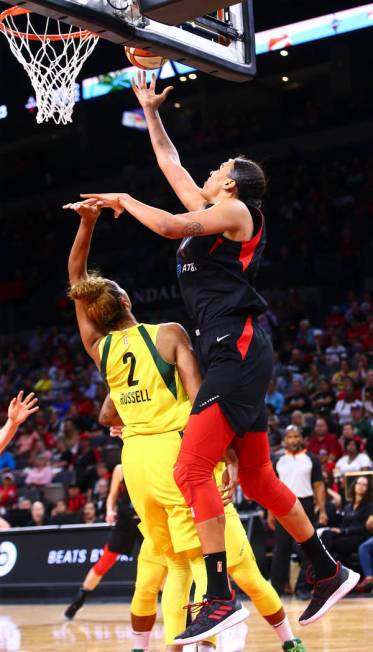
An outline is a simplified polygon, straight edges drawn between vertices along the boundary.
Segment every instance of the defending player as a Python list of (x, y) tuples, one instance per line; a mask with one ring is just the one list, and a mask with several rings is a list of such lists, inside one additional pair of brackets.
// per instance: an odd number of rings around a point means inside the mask
[(24, 392), (20, 391), (17, 396), (11, 400), (8, 409), (8, 418), (5, 424), (0, 430), (0, 453), (2, 452), (14, 436), (19, 426), (32, 414), (39, 410), (37, 404), (38, 400), (33, 393), (28, 394), (24, 400), (23, 398)]
[(174, 478), (193, 512), (206, 563), (208, 582), (206, 598), (198, 618), (176, 641), (186, 643), (205, 637), (215, 622), (223, 629), (235, 618), (237, 606), (229, 588), (224, 541), (224, 512), (222, 502), (212, 476), (214, 467), (232, 440), (239, 459), (240, 482), (246, 494), (272, 512), (282, 525), (297, 541), (312, 564), (317, 579), (312, 600), (300, 618), (301, 624), (308, 624), (319, 618), (356, 585), (360, 576), (335, 561), (324, 548), (296, 496), (278, 480), (271, 466), (264, 399), (272, 371), (272, 346), (269, 338), (256, 319), (266, 308), (266, 302), (255, 289), (255, 279), (266, 242), (264, 215), (259, 208), (266, 189), (265, 175), (258, 164), (241, 156), (224, 162), (210, 174), (203, 187), (199, 188), (181, 164), (177, 151), (166, 134), (157, 110), (169, 93), (169, 87), (158, 96), (155, 92), (155, 76), (148, 89), (145, 76), (139, 74), (138, 83), (132, 85), (145, 114), (153, 147), (160, 167), (177, 195), (189, 212), (177, 215), (143, 204), (127, 194), (100, 194), (82, 195), (89, 203), (112, 208), (116, 218), (125, 210), (154, 232), (171, 239), (183, 238), (177, 254), (177, 274), (186, 307), (196, 326), (198, 359), (205, 378), (193, 406), (192, 414), (185, 432)]
[(123, 482), (123, 473), (121, 465), (117, 465), (114, 469), (106, 504), (106, 522), (114, 526), (110, 534), (102, 555), (98, 562), (91, 568), (84, 580), (82, 585), (73, 601), (65, 611), (64, 616), (71, 621), (77, 612), (83, 605), (87, 597), (99, 584), (103, 578), (116, 562), (120, 555), (130, 555), (134, 547), (135, 542), (138, 537), (138, 530), (133, 511), (130, 507), (130, 501)]
[[(173, 468), (182, 442), (180, 435), (187, 420), (191, 406), (181, 382), (182, 374), (192, 398), (198, 390), (201, 381), (189, 339), (179, 324), (165, 324), (160, 326), (137, 324), (129, 309), (129, 299), (122, 289), (111, 281), (87, 274), (86, 268), (90, 240), (99, 211), (76, 205), (71, 206), (81, 214), (81, 223), (69, 258), (70, 294), (74, 298), (82, 340), (106, 379), (121, 420), (127, 424), (124, 430), (123, 463), (127, 487), (135, 508), (141, 518), (146, 539), (151, 539), (157, 552), (164, 552), (169, 572), (162, 600), (167, 642), (171, 643), (178, 630), (178, 625), (186, 618), (183, 608), (188, 599), (192, 573), (201, 594), (206, 585), (205, 569), (194, 524), (189, 510), (172, 479)], [(227, 538), (230, 540), (228, 562), (232, 576), (238, 584), (253, 599), (260, 612), (273, 626), (286, 649), (303, 652), (303, 647), (298, 639), (294, 639), (276, 592), (260, 574), (241, 523), (232, 505), (227, 508), (228, 519)], [(155, 612), (154, 597), (159, 589), (150, 591), (154, 612), (140, 613), (140, 600), (135, 608), (132, 604), (131, 612), (150, 619)], [(119, 416), (108, 412), (107, 423), (112, 423)], [(225, 482), (228, 492), (233, 490), (234, 482)], [(138, 580), (143, 564), (138, 565)], [(96, 354), (97, 346), (101, 357)]]

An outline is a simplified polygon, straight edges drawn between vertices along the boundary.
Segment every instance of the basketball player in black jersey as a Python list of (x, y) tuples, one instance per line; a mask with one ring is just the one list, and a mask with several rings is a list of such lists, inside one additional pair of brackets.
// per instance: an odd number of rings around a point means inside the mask
[(198, 187), (180, 162), (179, 155), (163, 127), (158, 109), (170, 92), (171, 86), (158, 95), (155, 91), (155, 76), (148, 88), (145, 76), (139, 73), (137, 84), (133, 83), (134, 91), (145, 113), (151, 140), (160, 168), (188, 212), (176, 215), (144, 204), (127, 194), (81, 195), (89, 203), (112, 208), (116, 218), (125, 210), (154, 232), (171, 239), (183, 238), (177, 253), (177, 274), (184, 301), (196, 327), (198, 359), (204, 378), (185, 431), (174, 477), (193, 513), (205, 558), (208, 580), (207, 595), (197, 618), (174, 642), (180, 644), (196, 643), (212, 632), (217, 633), (239, 621), (241, 605), (232, 594), (227, 579), (224, 543), (224, 519), (223, 506), (212, 476), (213, 469), (232, 440), (239, 459), (239, 479), (245, 493), (273, 513), (281, 524), (300, 545), (312, 564), (316, 579), (314, 595), (310, 604), (300, 618), (301, 625), (311, 623), (320, 617), (355, 586), (360, 576), (334, 561), (318, 538), (300, 503), (289, 489), (278, 480), (271, 465), (264, 405), (264, 399), (272, 371), (272, 348), (270, 340), (256, 320), (266, 309), (266, 303), (255, 288), (255, 278), (266, 241), (264, 216), (261, 210), (261, 201), (266, 189), (265, 175), (259, 165), (243, 156), (223, 162), (217, 170), (212, 171), (202, 188)]

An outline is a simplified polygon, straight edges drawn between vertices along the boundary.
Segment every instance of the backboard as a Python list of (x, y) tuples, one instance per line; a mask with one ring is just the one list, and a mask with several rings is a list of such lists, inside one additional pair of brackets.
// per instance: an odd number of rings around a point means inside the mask
[[(255, 42), (252, 0), (245, 0), (229, 6), (206, 16), (194, 17), (178, 25), (171, 25), (154, 20), (140, 11), (141, 0), (19, 0), (5, 0), (10, 5), (19, 5), (36, 13), (58, 19), (59, 21), (95, 32), (100, 37), (122, 45), (147, 49), (153, 52), (216, 76), (237, 81), (245, 81), (253, 77), (256, 71), (255, 54)], [(211, 1), (206, 2), (193, 0), (194, 11), (207, 6), (211, 8)], [(220, 5), (228, 3), (220, 1)]]

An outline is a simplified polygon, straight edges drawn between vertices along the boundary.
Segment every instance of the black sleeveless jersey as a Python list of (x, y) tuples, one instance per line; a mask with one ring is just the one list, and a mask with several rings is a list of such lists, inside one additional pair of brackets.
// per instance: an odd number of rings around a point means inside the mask
[(204, 326), (215, 320), (229, 316), (258, 316), (266, 310), (267, 304), (265, 300), (255, 289), (255, 279), (266, 242), (266, 235), (264, 217), (260, 209), (249, 207), (254, 223), (254, 234), (251, 240), (242, 242), (229, 240), (221, 234), (217, 235), (187, 237), (183, 239), (177, 252), (177, 272), (181, 293), (187, 310), (196, 326)]

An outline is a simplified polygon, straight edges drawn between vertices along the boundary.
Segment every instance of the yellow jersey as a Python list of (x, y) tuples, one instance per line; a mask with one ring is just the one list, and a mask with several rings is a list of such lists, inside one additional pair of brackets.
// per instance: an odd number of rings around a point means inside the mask
[(123, 431), (123, 438), (139, 435), (150, 435), (184, 430), (191, 410), (191, 404), (183, 386), (176, 365), (164, 361), (156, 347), (156, 340), (160, 325), (138, 324), (126, 329), (111, 332), (99, 342), (99, 350), (101, 361), (101, 373), (107, 383), (111, 398), (121, 419), (125, 425)]

